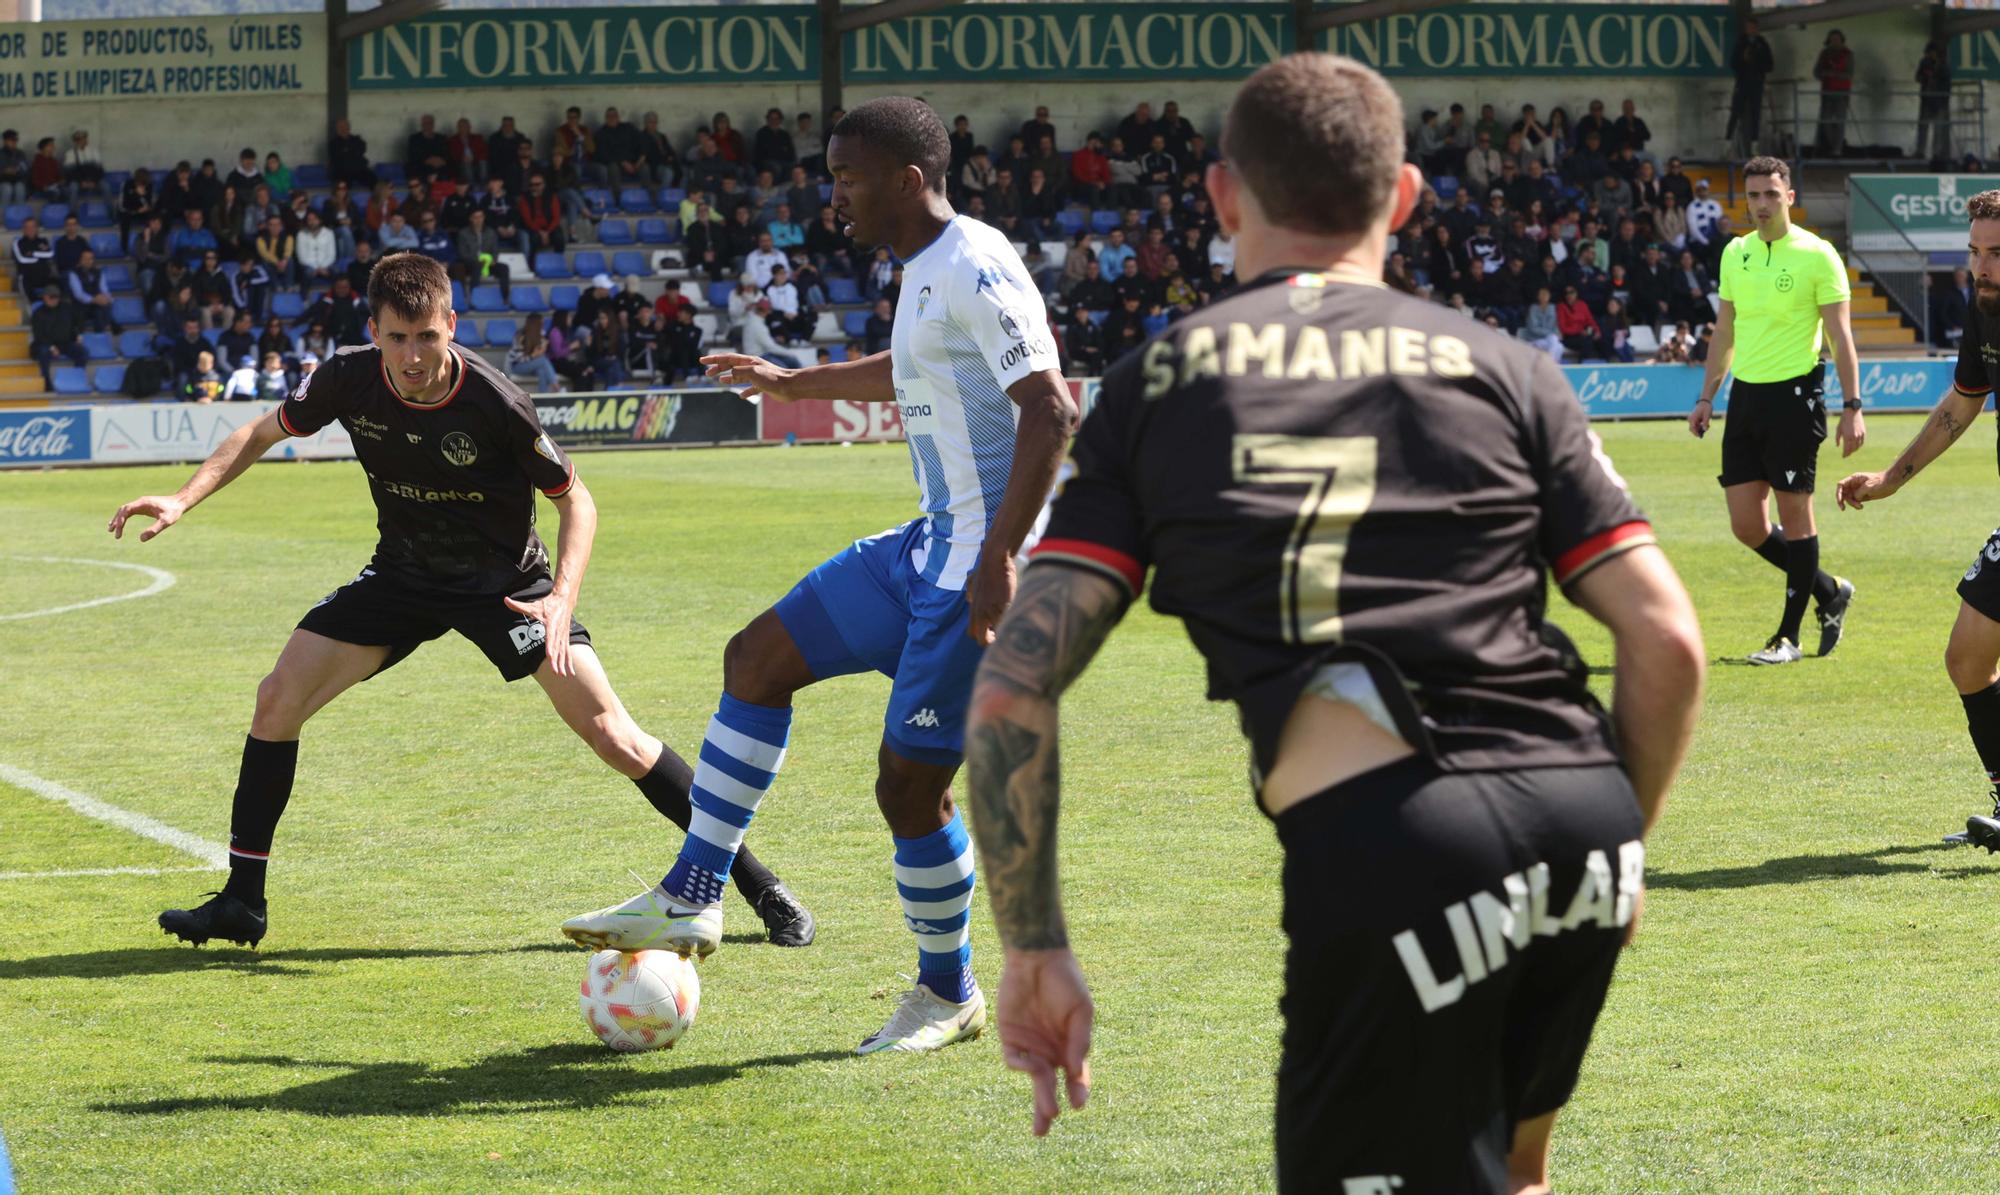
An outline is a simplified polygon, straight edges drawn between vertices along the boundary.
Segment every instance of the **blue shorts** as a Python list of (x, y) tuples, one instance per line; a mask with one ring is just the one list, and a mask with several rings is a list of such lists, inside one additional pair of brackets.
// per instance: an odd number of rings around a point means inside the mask
[(984, 649), (968, 637), (969, 608), (963, 591), (943, 589), (923, 579), (910, 560), (926, 539), (927, 520), (919, 519), (854, 543), (813, 570), (776, 604), (775, 610), (817, 680), (875, 670), (894, 680), (884, 724), (884, 742), (900, 756), (925, 764), (954, 767), (962, 761), (965, 722), (974, 674)]

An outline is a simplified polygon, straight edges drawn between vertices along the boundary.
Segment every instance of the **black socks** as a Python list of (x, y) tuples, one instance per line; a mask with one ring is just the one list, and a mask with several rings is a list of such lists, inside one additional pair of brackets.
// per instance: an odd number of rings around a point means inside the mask
[(270, 742), (246, 735), (238, 783), (233, 799), (229, 856), (230, 874), (223, 891), (259, 908), (265, 904), (265, 879), (274, 832), (292, 793), (299, 741)]

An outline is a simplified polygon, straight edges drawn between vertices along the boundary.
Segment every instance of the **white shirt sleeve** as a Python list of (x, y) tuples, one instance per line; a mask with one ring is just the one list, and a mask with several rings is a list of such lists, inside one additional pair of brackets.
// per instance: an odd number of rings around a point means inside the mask
[(970, 252), (961, 267), (953, 272), (952, 320), (977, 343), (986, 362), (1002, 390), (1032, 373), (1061, 368), (1047, 321), (1044, 299), (1027, 280), (1025, 269), (1018, 260), (1004, 261)]

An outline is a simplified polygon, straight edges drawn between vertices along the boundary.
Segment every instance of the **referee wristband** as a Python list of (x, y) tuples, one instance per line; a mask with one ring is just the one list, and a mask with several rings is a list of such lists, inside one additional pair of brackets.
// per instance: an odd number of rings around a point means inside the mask
[(1848, 399), (1843, 404), (1843, 410), (1852, 411), (1859, 411), (1863, 409), (1864, 403), (1859, 399)]
[(1713, 405), (1713, 399), (1707, 397), (1697, 398), (1697, 405), (1705, 403)]

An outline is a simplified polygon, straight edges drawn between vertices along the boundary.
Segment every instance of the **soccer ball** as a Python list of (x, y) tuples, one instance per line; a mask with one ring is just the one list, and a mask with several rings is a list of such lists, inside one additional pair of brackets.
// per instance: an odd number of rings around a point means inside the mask
[(694, 1023), (700, 999), (700, 983), (693, 963), (673, 951), (649, 950), (632, 953), (606, 949), (591, 956), (581, 985), (580, 1008), (584, 1020), (605, 1045), (621, 1052), (638, 1052), (671, 1047)]

